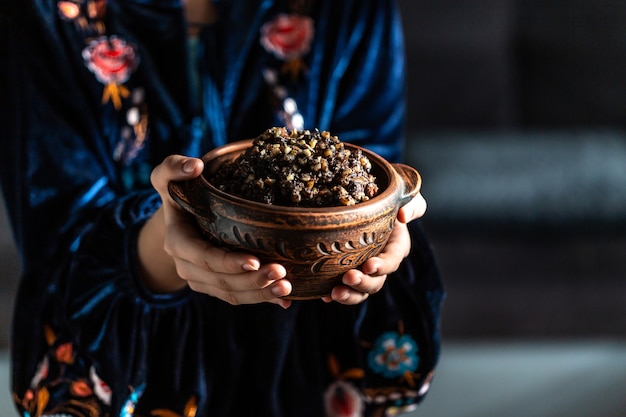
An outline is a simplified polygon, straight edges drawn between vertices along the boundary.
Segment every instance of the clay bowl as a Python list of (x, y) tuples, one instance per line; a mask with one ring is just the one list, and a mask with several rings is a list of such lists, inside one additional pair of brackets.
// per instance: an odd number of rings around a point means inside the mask
[(254, 254), (263, 262), (278, 262), (287, 269), (287, 277), (292, 284), (292, 292), (286, 299), (314, 299), (330, 294), (333, 287), (340, 283), (343, 273), (351, 269), (357, 268), (368, 259), (380, 253), (390, 236), (398, 210), (419, 192), (421, 185), (421, 177), (417, 170), (404, 164), (392, 164), (373, 152), (347, 143), (343, 144), (350, 149), (360, 149), (372, 162), (372, 173), (376, 176), (380, 194), (368, 201), (351, 206), (320, 208), (303, 208), (272, 205), (251, 201), (223, 192), (211, 184), (207, 179), (225, 161), (234, 159), (253, 143), (251, 139), (225, 145), (209, 152), (202, 157), (205, 167), (203, 174), (191, 181), (172, 182), (168, 185), (171, 197), (186, 210), (194, 215), (201, 229), (213, 243), (230, 249)]

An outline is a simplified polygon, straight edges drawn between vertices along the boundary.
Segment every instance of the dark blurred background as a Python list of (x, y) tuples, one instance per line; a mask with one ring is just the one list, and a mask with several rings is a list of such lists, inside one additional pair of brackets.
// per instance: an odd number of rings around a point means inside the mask
[(430, 393), (414, 415), (432, 417), (626, 417), (626, 187), (626, 2), (609, 0), (400, 0), (404, 15), (408, 60), (409, 141), (406, 160), (423, 174), (423, 192), (430, 206), (422, 222), (431, 238), (448, 294), (441, 323), (443, 345), (438, 374)]
[(423, 222), (431, 237), (449, 294), (441, 327), (446, 338), (522, 338), (623, 337), (626, 333), (626, 106), (626, 2), (606, 0), (403, 0), (409, 74), (409, 129), (408, 160), (423, 174), (423, 193), (430, 205)]
[[(404, 14), (408, 60), (409, 140), (406, 159), (423, 174), (423, 192), (430, 206), (423, 222), (431, 238), (448, 294), (442, 318), (443, 347), (439, 379), (416, 416), (584, 416), (626, 417), (626, 279), (626, 25), (626, 2), (613, 0), (399, 0)], [(2, 209), (0, 213), (0, 349), (7, 347), (10, 317), (19, 266)]]

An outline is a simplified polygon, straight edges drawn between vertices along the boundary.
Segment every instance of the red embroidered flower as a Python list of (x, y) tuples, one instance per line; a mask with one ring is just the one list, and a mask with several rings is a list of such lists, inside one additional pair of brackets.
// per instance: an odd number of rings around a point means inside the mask
[(313, 20), (309, 17), (296, 14), (280, 14), (271, 21), (264, 24), (261, 29), (261, 37), (260, 42), (267, 51), (272, 53), (278, 58), (284, 60), (290, 60), (298, 58), (306, 54), (309, 50), (314, 31)]
[(130, 75), (137, 65), (138, 61), (134, 46), (128, 43), (123, 39), (115, 36), (108, 37), (101, 37), (94, 40), (83, 50), (83, 57), (88, 68), (95, 74), (97, 79), (105, 85), (114, 84), (122, 84), (127, 81)]

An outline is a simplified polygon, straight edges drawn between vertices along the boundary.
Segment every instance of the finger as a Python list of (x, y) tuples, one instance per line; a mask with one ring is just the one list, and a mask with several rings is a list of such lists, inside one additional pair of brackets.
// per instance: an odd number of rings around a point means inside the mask
[(357, 291), (347, 286), (339, 285), (334, 287), (330, 295), (330, 299), (341, 304), (348, 305), (355, 305), (361, 303), (366, 300), (369, 296), (369, 294)]
[[(169, 182), (195, 178), (202, 173), (204, 166), (202, 160), (178, 155), (173, 155), (166, 158), (152, 171), (151, 180), (153, 186), (161, 196), (163, 203), (165, 230), (165, 251), (176, 260), (177, 273), (186, 280), (191, 289), (216, 296), (235, 304), (269, 301), (286, 308), (292, 303), (288, 300), (277, 299), (277, 296), (289, 295), (292, 285), (287, 281), (274, 285), (275, 280), (281, 280), (286, 274), (284, 267), (274, 264), (266, 266), (261, 272), (259, 260), (252, 255), (224, 250), (216, 247), (208, 242), (198, 233), (197, 226), (186, 212), (170, 198), (168, 188)], [(246, 272), (256, 272), (246, 276)], [(246, 279), (239, 279), (245, 275)]]
[(374, 276), (369, 276), (358, 270), (351, 270), (346, 272), (342, 278), (342, 283), (355, 291), (362, 293), (366, 293), (370, 295), (374, 294), (381, 290), (385, 282), (387, 277), (386, 275)]
[[(272, 264), (266, 265), (258, 271), (234, 273), (217, 273), (207, 269), (204, 265), (200, 265), (184, 260), (179, 260), (176, 265), (179, 276), (188, 281), (188, 285), (196, 291), (218, 296), (222, 298), (221, 294), (256, 291), (268, 288), (273, 292), (273, 297), (287, 296), (291, 289), (290, 284), (281, 284), (275, 285), (276, 282), (282, 281), (286, 273), (283, 266), (276, 264)], [(265, 301), (267, 297), (261, 300)]]
[(152, 185), (159, 193), (163, 197), (168, 195), (167, 186), (170, 181), (178, 181), (195, 178), (201, 174), (204, 167), (202, 160), (196, 158), (192, 158), (180, 155), (172, 155), (165, 158), (162, 163), (155, 167), (152, 172), (150, 177)]
[(425, 214), (427, 208), (427, 204), (424, 198), (421, 193), (419, 193), (406, 204), (399, 209), (397, 217), (398, 220), (403, 223), (407, 223), (413, 220), (417, 219), (421, 217)]
[(189, 180), (195, 178), (201, 174), (204, 166), (202, 160), (178, 155), (172, 155), (162, 160), (164, 161), (152, 170), (151, 177), (151, 183), (160, 196), (163, 204), (162, 205), (164, 211), (166, 224), (174, 224), (182, 222), (193, 223), (190, 215), (184, 211), (182, 207), (174, 201), (169, 194), (168, 185), (171, 181), (176, 181)]
[[(265, 302), (269, 302), (274, 303), (286, 308), (291, 304), (289, 300), (284, 300), (280, 298), (289, 295), (292, 289), (291, 283), (285, 279), (281, 279), (263, 288), (244, 291), (233, 291), (219, 287), (214, 287), (203, 281), (197, 281), (189, 282), (190, 288), (195, 291), (211, 295), (221, 299), (233, 305), (254, 304)], [(237, 287), (240, 284), (230, 284)]]
[(166, 225), (166, 236), (164, 246), (166, 252), (174, 258), (184, 260), (201, 266), (207, 271), (218, 273), (233, 274), (259, 270), (260, 266), (260, 261), (254, 255), (238, 252), (230, 251), (215, 246), (206, 240), (202, 235), (198, 233), (196, 225), (188, 223), (183, 220), (179, 222), (173, 222)]
[(396, 222), (393, 230), (382, 252), (377, 256), (369, 259), (361, 266), (361, 270), (366, 274), (372, 276), (377, 276), (389, 274), (396, 271), (399, 267), (402, 261), (409, 255), (411, 246), (410, 236), (407, 225), (403, 223)]

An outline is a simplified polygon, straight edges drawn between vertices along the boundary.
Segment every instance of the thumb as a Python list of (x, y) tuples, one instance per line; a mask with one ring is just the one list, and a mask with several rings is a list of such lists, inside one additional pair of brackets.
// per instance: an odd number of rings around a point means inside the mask
[(397, 217), (398, 220), (403, 223), (407, 223), (413, 220), (417, 219), (421, 217), (425, 214), (427, 206), (426, 201), (420, 192), (415, 197), (411, 199), (408, 203), (399, 209)]
[(204, 165), (202, 159), (188, 157), (180, 155), (171, 155), (164, 159), (163, 162), (154, 168), (151, 174), (151, 182), (153, 186), (162, 196), (167, 195), (167, 186), (170, 181), (179, 181), (191, 179), (198, 177), (202, 172)]

